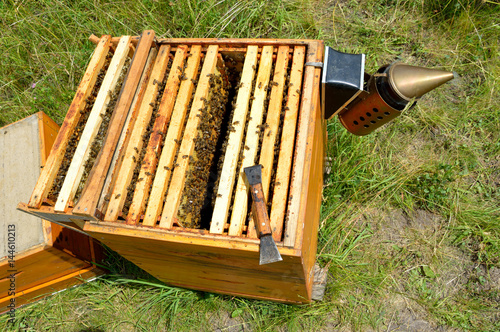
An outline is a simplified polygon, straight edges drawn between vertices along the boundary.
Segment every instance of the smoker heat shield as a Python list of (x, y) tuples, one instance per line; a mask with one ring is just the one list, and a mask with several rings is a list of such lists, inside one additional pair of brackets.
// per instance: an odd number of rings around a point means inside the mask
[(330, 118), (338, 113), (347, 105), (363, 90), (364, 82), (364, 74), (365, 54), (355, 54), (343, 53), (326, 46), (324, 60), (322, 76), (322, 106), (324, 115), (326, 119)]

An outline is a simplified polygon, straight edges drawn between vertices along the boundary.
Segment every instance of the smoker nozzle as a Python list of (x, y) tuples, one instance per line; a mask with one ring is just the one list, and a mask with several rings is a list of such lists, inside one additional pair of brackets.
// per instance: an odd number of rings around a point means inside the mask
[(426, 93), (454, 78), (456, 74), (446, 71), (421, 67), (413, 66), (397, 62), (390, 65), (383, 66), (373, 75), (364, 74), (364, 55), (347, 54), (339, 52), (327, 47), (325, 53), (325, 59), (322, 78), (322, 100), (325, 117), (330, 118), (338, 114), (340, 121), (349, 132), (358, 135), (366, 135), (400, 115), (402, 110), (410, 103), (415, 104), (416, 100)]

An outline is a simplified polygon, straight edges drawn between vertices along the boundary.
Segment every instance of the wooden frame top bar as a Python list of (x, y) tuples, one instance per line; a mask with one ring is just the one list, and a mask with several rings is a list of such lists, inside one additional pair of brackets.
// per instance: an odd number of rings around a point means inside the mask
[[(265, 39), (233, 38), (160, 38), (155, 40), (159, 44), (175, 44), (196, 45), (200, 45), (208, 47), (210, 45), (225, 45), (233, 47), (237, 47), (246, 48), (249, 44), (261, 46), (270, 45), (286, 45), (293, 46), (308, 45), (312, 43), (318, 43), (318, 40), (302, 39)], [(94, 35), (89, 36), (90, 41), (96, 44), (100, 39)], [(114, 37), (110, 40), (113, 45), (116, 45), (121, 37)], [(134, 36), (130, 41), (135, 45), (138, 41), (140, 36)]]

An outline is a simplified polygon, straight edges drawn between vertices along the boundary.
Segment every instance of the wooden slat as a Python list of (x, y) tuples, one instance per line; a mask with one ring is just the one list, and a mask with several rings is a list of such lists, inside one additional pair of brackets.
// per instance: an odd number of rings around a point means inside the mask
[[(22, 292), (22, 291), (41, 284), (86, 267), (90, 267), (90, 264), (52, 247), (46, 247), (44, 250), (32, 255), (20, 259), (16, 259), (16, 270), (18, 273), (16, 276), (16, 292)], [(0, 287), (2, 291), (0, 294), (0, 298), (8, 296), (8, 287), (3, 286), (10, 282), (9, 275), (10, 277), (9, 266), (10, 265), (6, 264), (0, 267)]]
[[(318, 90), (321, 69), (310, 66), (306, 66), (304, 70), (304, 86), (302, 90), (302, 99), (300, 107), (295, 149), (294, 156), (288, 208), (287, 215), (287, 221), (285, 229), (284, 246), (296, 247), (296, 239), (302, 238), (296, 234), (304, 227), (298, 227), (299, 223), (304, 223), (305, 214), (308, 190), (309, 186), (309, 175), (310, 171), (313, 145), (312, 145), (315, 123), (315, 112), (316, 112), (314, 100), (314, 89)], [(315, 62), (322, 61), (323, 51), (319, 46), (323, 43), (311, 43), (307, 50), (306, 62)]]
[(248, 127), (244, 145), (242, 165), (238, 175), (238, 178), (228, 234), (234, 236), (240, 236), (246, 221), (248, 206), (248, 189), (246, 177), (243, 171), (244, 167), (254, 166), (259, 143), (259, 129), (262, 123), (267, 92), (267, 88), (271, 74), (272, 64), (273, 46), (264, 46), (260, 57), (259, 68), (253, 95), (255, 99), (253, 100), (248, 123)]
[[(264, 195), (266, 202), (270, 199), (268, 195), (274, 159), (274, 151), (277, 137), (278, 127), (280, 123), (280, 116), (282, 105), (284, 87), (286, 70), (288, 63), (288, 56), (289, 46), (279, 46), (274, 73), (273, 80), (274, 83), (272, 87), (264, 132), (264, 136), (262, 142), (262, 146), (260, 154), (260, 163), (262, 166), (262, 183)], [(257, 237), (252, 216), (249, 223), (248, 236), (251, 237)]]
[(159, 90), (159, 85), (155, 82), (162, 82), (165, 75), (166, 69), (169, 61), (170, 49), (170, 45), (162, 45), (160, 49), (153, 68), (144, 97), (138, 112), (136, 120), (127, 145), (125, 147), (124, 158), (118, 173), (116, 182), (112, 191), (107, 210), (104, 219), (108, 221), (116, 221), (124, 205), (127, 193), (127, 188), (131, 181), (136, 164), (139, 160), (139, 154), (143, 145), (143, 138), (152, 115), (153, 106)]
[(125, 77), (124, 84), (111, 119), (106, 136), (105, 141), (93, 168), (89, 175), (87, 183), (77, 204), (73, 210), (74, 213), (84, 213), (93, 215), (98, 202), (103, 185), (119, 138), (126, 119), (129, 113), (132, 101), (147, 60), (155, 34), (153, 30), (146, 30), (142, 34), (132, 60), (127, 76)]
[(90, 62), (80, 84), (56, 139), (52, 147), (51, 152), (43, 169), (28, 203), (30, 207), (35, 208), (39, 207), (48, 194), (62, 162), (68, 142), (80, 118), (80, 111), (84, 108), (87, 98), (90, 94), (96, 81), (98, 75), (104, 64), (110, 45), (111, 36), (103, 36), (97, 46)]
[(191, 46), (190, 56), (187, 61), (187, 66), (184, 74), (187, 79), (181, 82), (177, 98), (165, 140), (165, 143), (160, 158), (152, 189), (149, 198), (143, 222), (143, 225), (150, 226), (154, 226), (163, 206), (163, 202), (173, 166), (176, 151), (179, 146), (177, 142), (181, 139), (182, 131), (188, 106), (191, 99), (194, 86), (192, 79), (196, 80), (201, 57), (201, 46)]
[(97, 133), (107, 106), (111, 97), (109, 92), (114, 90), (119, 78), (120, 73), (123, 67), (128, 54), (130, 37), (125, 35), (121, 40), (112, 59), (99, 91), (75, 152), (70, 165), (57, 199), (55, 206), (55, 211), (64, 212), (70, 200), (74, 197), (84, 170), (84, 165), (89, 155), (92, 142)]
[(163, 137), (166, 133), (167, 127), (170, 121), (180, 83), (181, 70), (185, 59), (188, 53), (188, 46), (179, 46), (176, 52), (166, 84), (163, 96), (158, 109), (158, 115), (153, 126), (151, 137), (148, 144), (143, 164), (140, 171), (139, 179), (143, 179), (137, 183), (132, 201), (127, 218), (127, 223), (132, 224), (136, 224), (144, 211), (150, 187), (153, 181), (153, 174), (155, 173), (158, 160), (157, 156), (160, 152)]
[(211, 221), (210, 232), (213, 233), (222, 234), (228, 217), (229, 206), (231, 202), (232, 192), (236, 174), (238, 161), (249, 105), (249, 100), (252, 88), (252, 84), (255, 74), (255, 67), (257, 63), (258, 46), (250, 45), (247, 50), (239, 88), (232, 123), (234, 131), (230, 132), (218, 188), (218, 192)]
[(288, 190), (292, 163), (293, 151), (300, 98), (300, 92), (302, 85), (302, 77), (305, 55), (305, 47), (301, 46), (296, 46), (294, 50), (293, 61), (290, 76), (290, 81), (281, 138), (281, 142), (278, 162), (273, 193), (270, 221), (274, 240), (279, 242), (281, 239), (286, 207), (288, 199)]
[(192, 105), (187, 123), (185, 127), (184, 134), (178, 154), (178, 156), (184, 156), (181, 158), (177, 157), (177, 162), (179, 166), (175, 167), (163, 211), (159, 226), (163, 228), (168, 228), (172, 227), (175, 216), (176, 217), (187, 174), (189, 162), (189, 158), (184, 158), (185, 155), (191, 156), (194, 149), (195, 142), (194, 140), (197, 134), (197, 130), (201, 117), (201, 109), (204, 107), (205, 101), (208, 98), (210, 74), (215, 74), (217, 62), (218, 46), (212, 45), (208, 47)]
[(107, 207), (107, 202), (110, 200), (106, 196), (111, 194), (110, 191), (114, 186), (116, 180), (116, 176), (113, 176), (118, 170), (122, 160), (120, 157), (124, 153), (123, 148), (128, 141), (129, 136), (127, 133), (132, 132), (135, 121), (140, 106), (145, 93), (154, 62), (156, 58), (158, 51), (156, 48), (152, 48), (149, 53), (144, 70), (142, 73), (139, 83), (135, 92), (131, 106), (123, 127), (115, 150), (113, 156), (110, 167), (109, 167), (97, 207), (98, 211), (105, 211)]

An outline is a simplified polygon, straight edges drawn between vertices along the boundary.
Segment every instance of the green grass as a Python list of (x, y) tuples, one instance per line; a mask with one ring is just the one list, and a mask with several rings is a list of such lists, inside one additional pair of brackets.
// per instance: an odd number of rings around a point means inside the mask
[[(331, 158), (331, 172), (325, 179), (319, 234), (318, 263), (329, 270), (329, 281), (324, 301), (308, 305), (294, 306), (202, 293), (165, 286), (114, 255), (109, 261), (112, 276), (53, 296), (18, 311), (16, 324), (12, 329), (63, 331), (240, 330), (272, 331), (333, 330), (389, 330), (411, 325), (416, 330), (439, 327), (476, 331), (500, 330), (500, 206), (500, 92), (500, 50), (498, 39), (500, 32), (500, 6), (493, 1), (454, 0), (274, 1), (66, 1), (5, 1), (0, 4), (2, 60), (0, 64), (0, 126), (42, 110), (61, 123), (94, 47), (87, 39), (90, 34), (134, 35), (145, 29), (154, 29), (159, 37), (204, 37), (303, 38), (322, 39), (339, 51), (367, 53), (367, 71), (373, 73), (379, 66), (397, 60), (412, 64), (458, 72), (459, 78), (426, 95), (418, 104), (386, 127), (365, 137), (356, 137), (346, 132), (336, 119), (328, 122), (328, 154)], [(5, 326), (6, 316), (1, 316), (0, 329)]]

